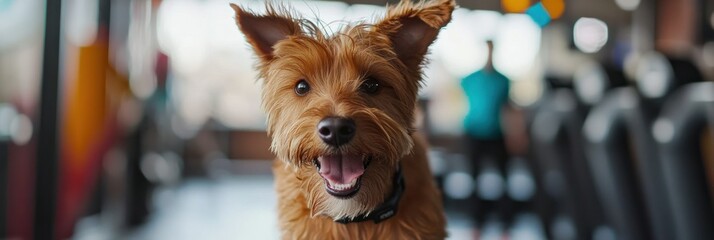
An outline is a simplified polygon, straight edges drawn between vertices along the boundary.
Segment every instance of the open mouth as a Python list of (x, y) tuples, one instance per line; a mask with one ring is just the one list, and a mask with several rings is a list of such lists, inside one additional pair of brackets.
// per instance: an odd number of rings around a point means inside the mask
[(353, 197), (359, 191), (361, 184), (361, 178), (364, 173), (366, 168), (371, 160), (370, 156), (366, 155), (348, 154), (339, 153), (337, 154), (327, 155), (321, 156), (314, 160), (316, 166), (321, 177), (324, 179), (326, 191), (331, 195), (343, 199), (347, 199)]

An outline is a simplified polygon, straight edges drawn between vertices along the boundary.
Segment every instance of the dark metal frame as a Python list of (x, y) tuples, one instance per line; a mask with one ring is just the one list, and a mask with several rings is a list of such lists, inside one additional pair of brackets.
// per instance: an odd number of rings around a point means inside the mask
[(36, 159), (34, 226), (34, 239), (54, 239), (55, 228), (56, 206), (58, 183), (58, 112), (60, 73), (60, 58), (61, 52), (60, 43), (61, 38), (60, 29), (62, 6), (62, 0), (46, 0), (46, 8), (45, 29), (41, 85), (38, 139)]

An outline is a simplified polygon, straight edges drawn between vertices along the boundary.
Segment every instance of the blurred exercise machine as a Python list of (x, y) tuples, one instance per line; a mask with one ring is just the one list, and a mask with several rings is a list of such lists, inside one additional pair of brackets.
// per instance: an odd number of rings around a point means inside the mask
[[(652, 133), (657, 141), (663, 172), (664, 180), (670, 202), (672, 222), (674, 231), (671, 239), (714, 239), (714, 210), (712, 192), (714, 186), (712, 179), (713, 168), (711, 156), (714, 145), (711, 140), (714, 135), (714, 81), (688, 84), (668, 98), (659, 117), (652, 128)], [(708, 135), (710, 141), (702, 141)]]
[(684, 60), (667, 58), (657, 53), (645, 54), (638, 67), (637, 88), (625, 87), (613, 90), (606, 94), (602, 101), (596, 105), (587, 117), (583, 132), (587, 142), (586, 149), (587, 159), (595, 181), (599, 196), (603, 204), (607, 221), (611, 225), (618, 239), (673, 239), (667, 195), (662, 176), (662, 168), (656, 151), (657, 147), (650, 130), (665, 98), (675, 89), (690, 82), (701, 80), (701, 75), (692, 63)]
[(585, 117), (591, 106), (601, 99), (605, 91), (612, 88), (624, 85), (624, 78), (621, 72), (611, 68), (605, 68), (593, 62), (580, 67), (573, 79), (572, 84), (565, 84), (565, 80), (554, 78), (548, 80), (554, 88), (541, 101), (536, 109), (531, 134), (533, 141), (533, 151), (540, 174), (540, 188), (545, 202), (540, 204), (541, 216), (544, 220), (549, 237), (553, 239), (590, 239), (598, 227), (602, 227), (604, 223), (601, 205), (595, 194), (595, 189), (592, 177), (585, 159), (581, 130)]

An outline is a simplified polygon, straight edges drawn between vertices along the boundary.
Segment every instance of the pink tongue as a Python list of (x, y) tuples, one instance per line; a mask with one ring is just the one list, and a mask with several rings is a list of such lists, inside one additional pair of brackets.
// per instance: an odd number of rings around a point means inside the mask
[(320, 164), (320, 168), (319, 172), (321, 176), (337, 184), (346, 184), (359, 177), (364, 173), (364, 165), (361, 156), (355, 155), (345, 155), (340, 154), (334, 155), (322, 156), (318, 158)]

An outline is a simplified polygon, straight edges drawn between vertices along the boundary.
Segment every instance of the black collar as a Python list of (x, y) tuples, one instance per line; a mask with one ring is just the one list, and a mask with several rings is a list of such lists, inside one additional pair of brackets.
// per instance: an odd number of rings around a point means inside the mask
[(372, 220), (376, 223), (383, 221), (395, 215), (397, 210), (397, 206), (405, 188), (405, 181), (402, 174), (401, 167), (399, 167), (395, 175), (394, 180), (394, 189), (391, 196), (383, 203), (372, 211), (367, 215), (364, 214), (354, 217), (355, 218), (345, 217), (334, 221), (339, 223), (346, 224), (356, 222), (361, 222), (365, 221)]

